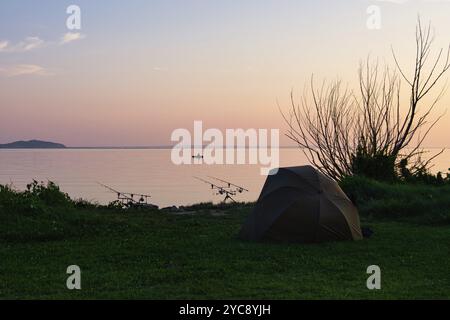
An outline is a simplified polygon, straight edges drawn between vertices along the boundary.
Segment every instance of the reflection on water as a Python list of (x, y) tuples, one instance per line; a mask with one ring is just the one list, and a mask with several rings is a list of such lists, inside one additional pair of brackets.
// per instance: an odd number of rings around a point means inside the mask
[[(0, 150), (0, 184), (13, 183), (16, 188), (23, 189), (33, 179), (46, 181), (51, 180), (59, 184), (62, 190), (68, 193), (72, 197), (107, 203), (115, 199), (116, 195), (102, 187), (97, 182), (103, 183), (124, 192), (152, 194), (152, 203), (162, 206), (190, 204), (205, 201), (220, 201), (222, 197), (214, 195), (209, 186), (193, 178), (195, 176), (204, 177), (213, 176), (227, 180), (249, 189), (248, 193), (239, 194), (236, 199), (242, 201), (252, 201), (256, 200), (266, 177), (260, 175), (261, 165), (174, 165), (171, 161), (171, 150), (151, 149), (76, 149), (54, 150), (24, 150)], [(307, 165), (306, 158), (299, 149), (280, 149), (280, 162), (281, 166)], [(447, 172), (450, 167), (450, 148), (434, 161), (433, 171)]]

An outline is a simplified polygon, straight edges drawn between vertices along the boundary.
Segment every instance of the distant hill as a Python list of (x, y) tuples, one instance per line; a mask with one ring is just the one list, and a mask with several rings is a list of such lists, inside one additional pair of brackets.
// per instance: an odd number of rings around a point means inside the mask
[(0, 144), (0, 148), (6, 149), (7, 148), (15, 149), (24, 148), (33, 148), (40, 149), (38, 148), (47, 149), (55, 149), (66, 148), (66, 146), (62, 144), (44, 141), (36, 140), (32, 140), (28, 141), (18, 141), (10, 143), (4, 144)]

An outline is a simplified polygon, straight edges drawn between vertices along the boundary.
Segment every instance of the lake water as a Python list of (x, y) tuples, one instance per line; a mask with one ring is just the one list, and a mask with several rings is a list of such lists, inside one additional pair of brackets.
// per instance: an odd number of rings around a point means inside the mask
[[(226, 180), (249, 189), (249, 192), (237, 195), (235, 200), (242, 201), (255, 201), (258, 196), (266, 177), (260, 175), (260, 165), (174, 165), (171, 160), (171, 149), (57, 149), (53, 150), (33, 149), (17, 149), (15, 150), (0, 150), (0, 184), (7, 184), (12, 183), (18, 189), (24, 189), (27, 183), (34, 179), (41, 181), (51, 180), (55, 182), (73, 198), (81, 198), (105, 204), (116, 199), (116, 195), (98, 184), (100, 182), (120, 191), (139, 194), (143, 193), (152, 195), (151, 202), (159, 206), (182, 205), (208, 201), (219, 202), (223, 198), (214, 194), (209, 185), (202, 183), (192, 177), (197, 176), (207, 179), (212, 176)], [(307, 164), (306, 158), (299, 149), (288, 148), (280, 150), (280, 166), (291, 166)], [(446, 149), (443, 154), (434, 161), (434, 172), (441, 171), (446, 173), (450, 165), (450, 149)]]

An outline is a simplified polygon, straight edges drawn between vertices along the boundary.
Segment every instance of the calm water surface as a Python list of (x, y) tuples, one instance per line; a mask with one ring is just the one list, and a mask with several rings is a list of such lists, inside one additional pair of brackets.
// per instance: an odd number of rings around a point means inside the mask
[[(208, 185), (194, 179), (194, 175), (201, 177), (213, 176), (227, 180), (247, 188), (250, 192), (238, 195), (235, 200), (244, 201), (256, 201), (266, 177), (260, 175), (260, 165), (184, 165), (178, 166), (171, 163), (171, 149), (75, 149), (53, 150), (24, 149), (20, 150), (0, 150), (0, 184), (12, 183), (18, 189), (23, 189), (33, 179), (46, 181), (50, 180), (55, 182), (73, 198), (81, 198), (105, 204), (115, 199), (115, 194), (100, 186), (97, 182), (103, 183), (121, 191), (139, 194), (144, 193), (152, 195), (151, 202), (160, 206), (183, 205), (207, 201), (219, 202), (222, 198), (214, 194)], [(307, 165), (306, 158), (299, 149), (280, 149), (280, 166)], [(434, 163), (433, 171), (439, 171), (446, 172), (450, 166), (450, 149), (447, 149)]]

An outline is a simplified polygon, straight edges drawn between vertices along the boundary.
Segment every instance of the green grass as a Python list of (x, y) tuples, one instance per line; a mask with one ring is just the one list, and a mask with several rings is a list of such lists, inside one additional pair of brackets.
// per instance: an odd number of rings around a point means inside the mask
[[(28, 204), (22, 205), (20, 211), (15, 211), (10, 207), (12, 194), (0, 193), (0, 248), (0, 298), (5, 299), (120, 299), (323, 299), (389, 299), (394, 298), (407, 299), (450, 298), (450, 226), (445, 219), (425, 225), (428, 218), (421, 222), (417, 219), (412, 223), (362, 212), (363, 225), (369, 225), (375, 232), (372, 238), (361, 241), (319, 244), (315, 245), (254, 243), (241, 242), (236, 237), (240, 227), (252, 205), (231, 206), (218, 208), (206, 205), (198, 205), (193, 215), (177, 215), (155, 211), (123, 211), (79, 204), (62, 204), (58, 206), (26, 210)], [(382, 290), (369, 291), (366, 287), (366, 268), (373, 264), (381, 266), (382, 275)], [(82, 290), (66, 290), (66, 268), (73, 264), (79, 265), (82, 271)], [(38, 197), (32, 196), (34, 203), (41, 203)], [(226, 215), (211, 215), (218, 212)]]
[[(248, 209), (232, 210), (225, 216), (216, 217), (206, 214), (191, 216), (175, 216), (161, 213), (105, 214), (104, 219), (106, 224), (104, 232), (96, 233), (98, 226), (80, 233), (80, 238), (70, 234), (66, 239), (13, 242), (2, 242), (0, 253), (2, 264), (0, 274), (0, 298), (89, 298), (202, 299), (237, 299), (364, 298), (450, 298), (450, 276), (448, 269), (450, 262), (450, 226), (427, 227), (395, 222), (370, 222), (375, 234), (372, 239), (358, 242), (334, 243), (315, 245), (284, 245), (244, 243), (235, 238)], [(82, 268), (82, 291), (70, 291), (65, 288), (66, 268), (73, 263)], [(382, 272), (382, 291), (370, 291), (364, 286), (367, 278), (366, 267), (373, 264), (380, 265)], [(91, 213), (87, 211), (78, 214), (91, 222)]]

